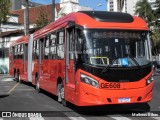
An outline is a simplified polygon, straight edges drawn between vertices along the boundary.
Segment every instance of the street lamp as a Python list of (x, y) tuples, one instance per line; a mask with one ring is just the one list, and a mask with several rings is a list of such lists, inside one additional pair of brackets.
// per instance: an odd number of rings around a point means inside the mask
[(93, 10), (94, 10), (98, 7), (102, 6), (102, 4), (97, 4), (99, 5), (95, 6)]

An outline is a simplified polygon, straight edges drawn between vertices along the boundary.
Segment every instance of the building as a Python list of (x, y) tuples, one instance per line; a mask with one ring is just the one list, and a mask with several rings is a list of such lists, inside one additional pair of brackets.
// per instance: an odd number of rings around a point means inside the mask
[[(56, 20), (63, 16), (72, 12), (74, 12), (82, 10), (92, 10), (92, 9), (88, 7), (80, 6), (78, 0), (61, 0), (60, 3), (56, 3), (55, 6), (55, 20)], [(49, 23), (52, 21), (52, 4), (48, 4), (50, 5), (45, 5), (33, 7), (29, 8), (29, 17), (30, 27), (31, 29), (35, 27), (36, 21), (38, 18), (40, 14), (40, 10), (42, 9), (44, 13), (46, 13), (47, 14)], [(20, 9), (18, 10), (14, 10), (10, 13), (15, 14), (19, 16), (18, 19), (18, 23), (22, 25), (21, 27), (25, 26), (24, 25), (24, 9)], [(48, 14), (49, 13), (51, 14)]]
[[(15, 10), (22, 9), (26, 6), (23, 4), (25, 4), (24, 0), (10, 0), (12, 4), (11, 5), (11, 10)], [(29, 1), (29, 7), (32, 7), (41, 6), (44, 4), (41, 4)]]
[(79, 5), (79, 1), (77, 0), (60, 0), (60, 10), (57, 15), (56, 18), (57, 19), (63, 16), (72, 12), (80, 11), (87, 10), (92, 10), (92, 9), (88, 7), (82, 6)]
[(131, 13), (129, 14), (134, 15), (135, 11), (135, 7), (138, 0), (108, 0), (107, 5), (107, 10), (109, 11), (122, 12)]
[[(136, 7), (136, 3), (141, 0), (108, 0), (107, 5), (107, 9), (108, 11), (123, 12), (128, 13), (132, 15), (135, 15)], [(148, 0), (150, 3), (153, 10), (157, 9), (156, 8), (156, 6), (155, 1), (157, 0)]]

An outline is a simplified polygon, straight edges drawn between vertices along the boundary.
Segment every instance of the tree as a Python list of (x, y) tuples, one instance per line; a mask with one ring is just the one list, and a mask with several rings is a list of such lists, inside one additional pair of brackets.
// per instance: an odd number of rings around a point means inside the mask
[(152, 9), (150, 3), (149, 4), (148, 0), (141, 0), (139, 1), (138, 1), (136, 5), (136, 9), (135, 14), (137, 14), (142, 18), (148, 23), (152, 22), (154, 19), (154, 17)]
[(156, 0), (156, 4), (157, 8), (155, 11), (155, 15), (158, 20), (160, 17), (160, 0)]
[[(154, 49), (153, 48), (153, 53), (156, 54), (160, 53), (160, 49), (159, 49), (160, 47), (156, 47), (159, 45), (160, 41), (160, 33), (157, 26), (156, 22), (158, 17), (158, 9), (155, 11), (152, 10), (151, 5), (148, 1), (149, 0), (141, 0), (137, 2), (136, 7), (136, 11), (135, 13), (137, 14), (148, 23), (149, 28), (153, 28), (149, 30), (151, 30), (151, 32), (150, 36), (152, 43), (152, 45)], [(160, 0), (158, 0), (156, 1), (158, 6), (160, 5)]]
[(39, 16), (37, 20), (36, 21), (36, 28), (37, 30), (45, 26), (49, 23), (48, 21), (48, 17), (47, 13), (45, 13), (44, 9), (41, 7), (39, 11)]
[(151, 31), (150, 36), (152, 42), (153, 50), (154, 55), (156, 55), (160, 53), (160, 46), (159, 48), (160, 40), (160, 35), (159, 28), (158, 30), (156, 26), (154, 26), (155, 28)]
[(7, 20), (7, 16), (9, 13), (10, 8), (11, 4), (10, 0), (0, 0), (0, 33), (1, 31), (1, 24), (6, 22)]
[(154, 53), (155, 55), (160, 54), (160, 32), (159, 27), (158, 23), (159, 25), (159, 20), (157, 19), (160, 19), (160, 0), (156, 0), (156, 3), (155, 4), (157, 8), (154, 12), (154, 14), (155, 18), (153, 24), (154, 22), (153, 27), (154, 25), (154, 29), (152, 30), (151, 39), (153, 41), (154, 49)]

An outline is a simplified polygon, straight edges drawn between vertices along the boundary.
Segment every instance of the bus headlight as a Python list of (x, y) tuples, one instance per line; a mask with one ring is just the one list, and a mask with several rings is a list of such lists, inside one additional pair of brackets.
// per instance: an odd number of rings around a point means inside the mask
[(149, 85), (154, 79), (152, 74), (147, 80), (146, 83), (146, 85)]
[(86, 75), (82, 74), (80, 74), (80, 78), (81, 82), (83, 82), (92, 86), (98, 88), (99, 84), (97, 83), (99, 82), (94, 79)]

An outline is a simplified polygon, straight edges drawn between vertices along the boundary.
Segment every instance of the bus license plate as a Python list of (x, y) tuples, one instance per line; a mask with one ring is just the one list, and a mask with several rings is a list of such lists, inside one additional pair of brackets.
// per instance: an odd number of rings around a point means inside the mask
[(118, 98), (118, 102), (121, 103), (130, 102), (130, 98)]

